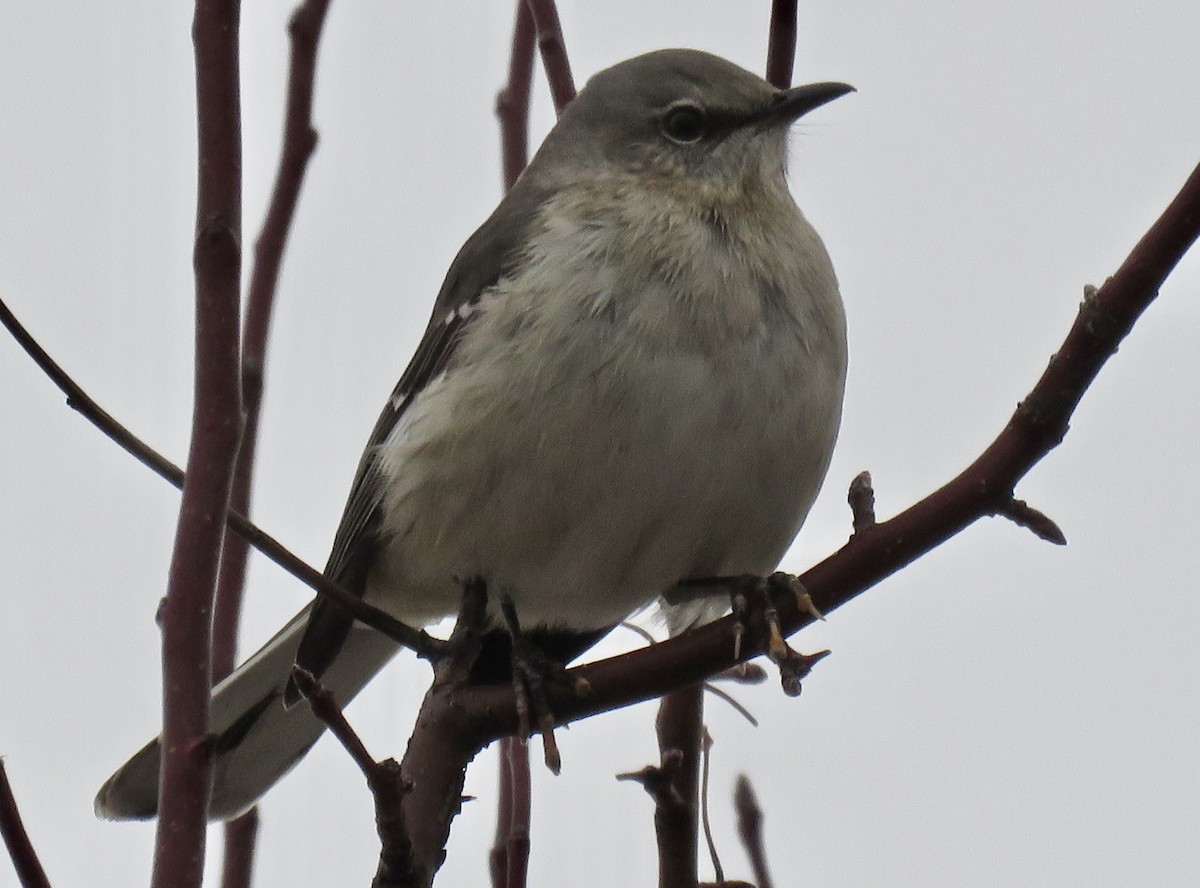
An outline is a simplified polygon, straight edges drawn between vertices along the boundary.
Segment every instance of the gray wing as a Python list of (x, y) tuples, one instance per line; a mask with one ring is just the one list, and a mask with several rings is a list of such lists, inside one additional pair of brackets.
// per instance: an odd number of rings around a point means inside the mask
[[(384, 479), (378, 464), (378, 446), (386, 440), (413, 399), (449, 365), (457, 345), (469, 325), (473, 307), (521, 258), (520, 244), (524, 244), (541, 198), (523, 180), (513, 189), (488, 220), (467, 241), (452, 264), (435, 303), (433, 315), (414, 354), (377, 421), (362, 456), (324, 573), (354, 594), (362, 596), (375, 557), (384, 540), (381, 529), (381, 505)], [(353, 621), (335, 605), (318, 596), (296, 656), (297, 664), (318, 677), (327, 669), (343, 646)], [(293, 702), (297, 692), (289, 684), (288, 701)]]

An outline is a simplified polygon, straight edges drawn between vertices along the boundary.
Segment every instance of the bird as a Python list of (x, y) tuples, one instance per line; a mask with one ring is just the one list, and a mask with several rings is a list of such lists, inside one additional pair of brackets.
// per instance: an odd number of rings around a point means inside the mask
[[(577, 656), (612, 628), (686, 579), (770, 573), (806, 519), (828, 468), (840, 424), (847, 367), (846, 321), (836, 276), (823, 242), (796, 205), (786, 181), (789, 128), (798, 118), (853, 90), (834, 82), (780, 89), (728, 60), (693, 49), (666, 49), (627, 59), (594, 75), (565, 109), (524, 172), (451, 263), (423, 337), (377, 421), (359, 463), (325, 570), (327, 577), (412, 626), (426, 626), (458, 611), (462, 577), (480, 577), (489, 591), (489, 627), (502, 628), (496, 600), (507, 597), (535, 643), (563, 663)], [(249, 808), (309, 750), (325, 728), (288, 684), (294, 663), (314, 674), (343, 706), (397, 653), (397, 644), (319, 597), (213, 690), (211, 710), (213, 761), (209, 819), (228, 820)], [(108, 820), (148, 818), (156, 814), (160, 746), (156, 738), (113, 774), (96, 796), (95, 812)], [(667, 607), (667, 621), (674, 632), (721, 612), (725, 605), (702, 601)]]

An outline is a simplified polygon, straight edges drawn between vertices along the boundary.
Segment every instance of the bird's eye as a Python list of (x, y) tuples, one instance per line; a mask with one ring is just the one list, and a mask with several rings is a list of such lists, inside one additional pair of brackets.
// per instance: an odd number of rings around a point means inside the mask
[(695, 143), (703, 137), (706, 131), (706, 122), (703, 110), (693, 105), (682, 105), (670, 109), (663, 118), (662, 127), (663, 133), (671, 140), (682, 144)]

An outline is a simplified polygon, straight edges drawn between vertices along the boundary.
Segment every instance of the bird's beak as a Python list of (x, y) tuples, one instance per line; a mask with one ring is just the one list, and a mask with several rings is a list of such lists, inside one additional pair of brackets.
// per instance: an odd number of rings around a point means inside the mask
[(851, 85), (837, 82), (824, 82), (794, 87), (779, 92), (757, 117), (754, 122), (759, 129), (766, 129), (790, 124), (809, 112), (855, 90)]

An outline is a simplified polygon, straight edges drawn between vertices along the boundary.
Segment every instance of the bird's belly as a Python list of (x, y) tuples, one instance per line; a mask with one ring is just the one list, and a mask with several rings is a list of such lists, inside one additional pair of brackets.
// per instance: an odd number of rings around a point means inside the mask
[(385, 504), (386, 547), (368, 583), (368, 599), (412, 622), (427, 623), (457, 611), (460, 591), (454, 578), (484, 577), (494, 600), (501, 592), (511, 595), (523, 624), (595, 629), (618, 623), (683, 577), (772, 570), (803, 521), (826, 467), (840, 410), (841, 391), (821, 374), (794, 374), (795, 355), (764, 356), (759, 350), (716, 363), (700, 354), (669, 354), (608, 362), (637, 372), (610, 373), (602, 360), (587, 367), (565, 355), (531, 375), (462, 368), (434, 382), (412, 406), (402, 426), (385, 445), (385, 463), (393, 474)]

